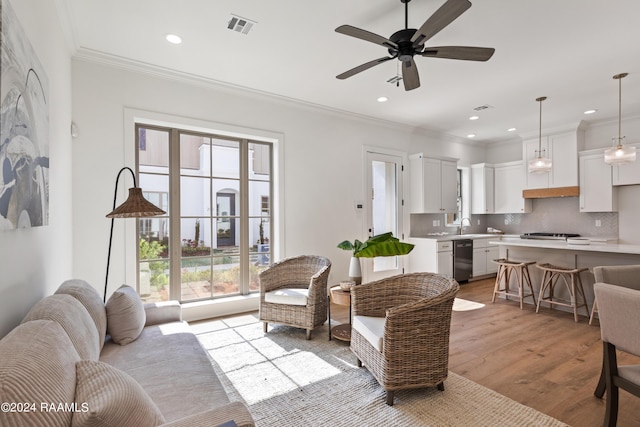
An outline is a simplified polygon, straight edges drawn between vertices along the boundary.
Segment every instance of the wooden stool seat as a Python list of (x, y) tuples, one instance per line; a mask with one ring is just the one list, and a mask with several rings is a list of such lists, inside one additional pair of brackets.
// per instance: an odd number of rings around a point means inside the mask
[[(536, 301), (532, 286), (531, 280), (528, 268), (529, 265), (535, 264), (535, 261), (518, 261), (501, 258), (491, 261), (499, 265), (495, 283), (492, 301), (493, 304), (497, 295), (504, 295), (507, 300), (511, 297), (518, 297), (521, 310), (523, 307), (523, 299), (530, 296), (533, 300), (533, 304), (536, 305)], [(514, 271), (518, 287), (518, 293), (510, 291), (510, 280), (512, 271)], [(525, 283), (529, 287), (530, 293), (524, 295), (524, 287)]]
[[(553, 305), (557, 305), (569, 307), (573, 309), (574, 317), (574, 321), (578, 323), (578, 309), (584, 306), (587, 313), (587, 318), (591, 317), (580, 277), (580, 273), (589, 270), (586, 268), (568, 268), (556, 266), (548, 263), (535, 265), (540, 269), (544, 271), (536, 309), (536, 313), (539, 311), (540, 305), (543, 301), (549, 304), (552, 309)], [(560, 278), (562, 278), (564, 284), (569, 294), (570, 300), (561, 299), (554, 296), (554, 288)]]

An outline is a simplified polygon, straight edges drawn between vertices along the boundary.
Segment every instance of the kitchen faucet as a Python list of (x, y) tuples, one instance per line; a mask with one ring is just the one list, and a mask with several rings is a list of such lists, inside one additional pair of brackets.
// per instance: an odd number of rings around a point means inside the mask
[(470, 218), (465, 217), (461, 219), (460, 224), (459, 231), (459, 235), (462, 235), (463, 233), (464, 225), (464, 221), (467, 220), (468, 222), (468, 226), (472, 226)]

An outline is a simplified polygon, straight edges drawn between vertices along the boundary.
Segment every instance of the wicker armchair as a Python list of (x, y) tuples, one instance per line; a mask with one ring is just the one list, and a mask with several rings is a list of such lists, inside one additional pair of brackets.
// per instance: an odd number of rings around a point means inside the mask
[(391, 277), (352, 288), (353, 328), (351, 338), (351, 349), (358, 358), (358, 366), (365, 365), (387, 393), (387, 405), (393, 405), (395, 390), (437, 386), (439, 390), (444, 390), (444, 382), (448, 374), (449, 341), (452, 306), (460, 285), (453, 279), (431, 273), (415, 273)]
[(269, 322), (277, 323), (307, 329), (307, 339), (311, 339), (311, 335), (314, 328), (323, 324), (327, 319), (327, 283), (331, 265), (330, 260), (324, 257), (304, 255), (285, 259), (274, 264), (259, 274), (260, 290), (260, 296), (259, 319), (264, 322), (264, 332), (267, 332)]

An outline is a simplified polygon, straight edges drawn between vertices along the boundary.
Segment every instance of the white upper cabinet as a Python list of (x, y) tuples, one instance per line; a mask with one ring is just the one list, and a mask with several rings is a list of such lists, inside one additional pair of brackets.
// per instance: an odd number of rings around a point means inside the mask
[[(530, 173), (525, 169), (526, 176), (525, 181), (525, 189), (553, 188), (577, 186), (579, 182), (578, 175), (578, 153), (584, 144), (584, 131), (580, 130), (561, 133), (542, 137), (540, 147), (545, 150), (543, 156), (550, 157), (552, 161), (552, 172), (536, 174)], [(523, 141), (523, 154), (525, 161), (525, 167), (527, 167), (529, 161), (537, 157), (537, 152), (539, 143), (538, 138)]]
[[(638, 159), (632, 163), (612, 166), (612, 177), (614, 186), (633, 185), (640, 184), (640, 155), (638, 155)], [(640, 145), (634, 144), (629, 144), (635, 146), (640, 153)]]
[(471, 166), (471, 214), (485, 214), (494, 213), (494, 166), (482, 162), (482, 164), (476, 164)]
[(604, 162), (604, 150), (589, 150), (591, 151), (581, 152), (579, 157), (580, 173), (580, 187), (579, 206), (580, 212), (606, 212), (617, 211), (617, 195), (612, 186), (612, 167)]
[(457, 159), (435, 158), (427, 158), (420, 154), (410, 156), (411, 178), (411, 213), (450, 213), (457, 212)]
[(532, 208), (532, 203), (530, 199), (524, 199), (522, 193), (525, 175), (523, 169), (526, 167), (522, 161), (516, 161), (494, 165), (494, 213), (530, 213)]

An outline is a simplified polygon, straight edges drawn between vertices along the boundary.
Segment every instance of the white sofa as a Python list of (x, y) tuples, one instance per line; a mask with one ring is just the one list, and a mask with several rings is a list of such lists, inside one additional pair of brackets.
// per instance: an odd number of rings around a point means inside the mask
[(83, 280), (71, 280), (62, 284), (55, 294), (42, 299), (31, 309), (21, 324), (0, 340), (0, 402), (4, 405), (0, 414), (0, 426), (80, 426), (84, 425), (155, 426), (212, 426), (221, 425), (254, 426), (254, 422), (246, 406), (240, 402), (230, 402), (206, 352), (186, 322), (181, 320), (181, 306), (176, 302), (143, 304), (131, 288), (123, 287), (114, 293), (105, 306), (96, 290)]

